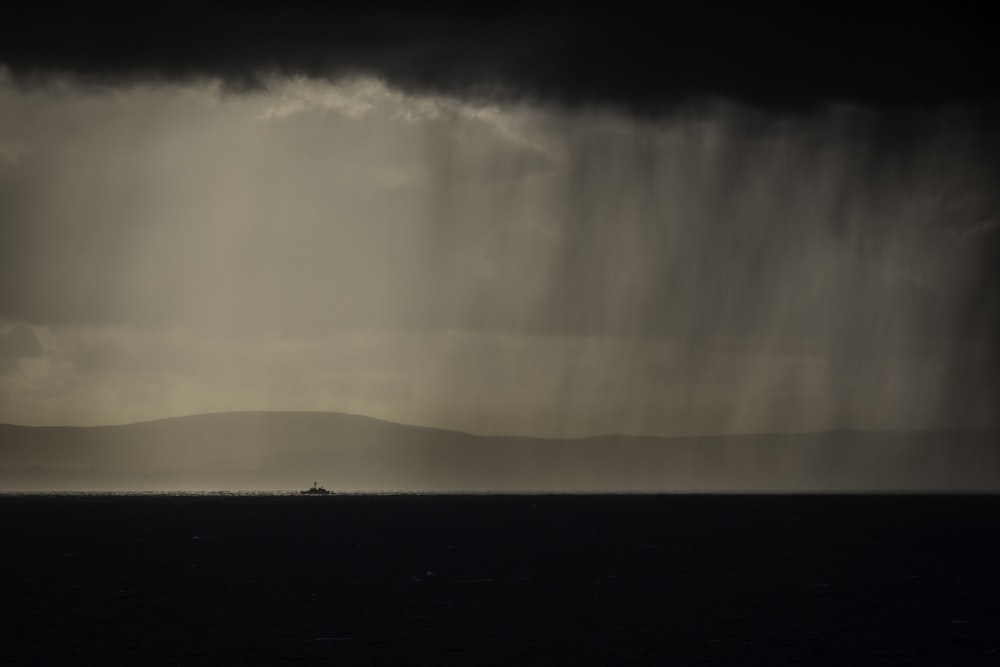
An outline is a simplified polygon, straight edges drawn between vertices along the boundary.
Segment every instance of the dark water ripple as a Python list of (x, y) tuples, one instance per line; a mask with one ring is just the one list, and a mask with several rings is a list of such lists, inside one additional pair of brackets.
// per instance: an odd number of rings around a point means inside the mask
[(159, 494), (121, 495), (8, 494), (0, 497), (0, 530), (3, 536), (2, 622), (7, 639), (0, 645), (1, 664), (224, 664), (228, 663), (459, 664), (562, 663), (629, 664), (1000, 664), (1000, 531), (996, 530), (1000, 496), (616, 495), (341, 495), (311, 499), (295, 495)]

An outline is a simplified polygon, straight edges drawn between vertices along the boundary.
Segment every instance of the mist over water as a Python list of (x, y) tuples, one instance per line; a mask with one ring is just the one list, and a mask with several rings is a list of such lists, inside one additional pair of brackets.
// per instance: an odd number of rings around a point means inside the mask
[[(231, 95), (208, 83), (95, 91), (71, 84), (38, 91), (0, 87), (0, 193), (8, 242), (0, 250), (0, 363), (1, 421), (24, 423), (107, 423), (224, 409), (340, 410), (476, 432), (568, 436), (620, 433), (672, 435), (810, 430), (996, 427), (998, 311), (995, 295), (998, 228), (996, 141), (974, 114), (957, 108), (892, 113), (837, 105), (807, 114), (775, 114), (721, 102), (682, 108), (658, 119), (641, 118), (602, 108), (574, 110), (524, 104), (502, 106), (403, 94), (370, 79), (328, 85), (301, 79), (274, 79), (265, 91)], [(25, 326), (41, 351), (26, 342)]]

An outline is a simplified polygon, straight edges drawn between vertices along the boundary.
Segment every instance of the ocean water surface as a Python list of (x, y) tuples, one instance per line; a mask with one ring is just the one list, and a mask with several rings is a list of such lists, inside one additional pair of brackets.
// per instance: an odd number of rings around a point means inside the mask
[(822, 664), (989, 664), (1000, 648), (1000, 536), (995, 529), (1000, 495), (657, 495), (339, 494), (314, 498), (286, 492), (3, 494), (0, 498), (0, 530), (4, 536), (1, 621), (13, 639), (0, 645), (2, 664), (106, 663), (109, 658), (146, 663), (487, 664), (574, 662), (596, 664), (782, 664), (794, 661)]

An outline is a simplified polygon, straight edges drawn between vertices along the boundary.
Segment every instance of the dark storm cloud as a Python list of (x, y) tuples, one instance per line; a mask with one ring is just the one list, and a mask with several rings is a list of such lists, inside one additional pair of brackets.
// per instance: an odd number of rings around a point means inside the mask
[(867, 9), (848, 11), (837, 5), (702, 3), (677, 4), (642, 13), (629, 7), (551, 11), (499, 11), (458, 14), (422, 11), (386, 12), (381, 8), (342, 10), (301, 3), (180, 8), (171, 3), (148, 6), (134, 13), (83, 5), (53, 13), (41, 8), (5, 10), (0, 58), (19, 78), (50, 70), (72, 71), (95, 79), (222, 77), (234, 88), (254, 87), (263, 71), (326, 77), (369, 73), (410, 91), (472, 95), (508, 94), (567, 104), (604, 103), (642, 111), (656, 111), (680, 102), (721, 97), (764, 107), (801, 109), (838, 101), (888, 106), (965, 103), (996, 103), (1000, 94), (994, 83), (997, 45), (983, 10), (951, 4), (931, 9)]

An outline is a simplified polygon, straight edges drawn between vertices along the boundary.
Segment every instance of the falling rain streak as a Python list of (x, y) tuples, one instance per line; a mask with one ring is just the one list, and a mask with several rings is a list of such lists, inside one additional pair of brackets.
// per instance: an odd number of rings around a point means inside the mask
[(260, 409), (338, 410), (475, 432), (567, 436), (619, 433), (671, 435), (847, 429), (995, 427), (997, 305), (990, 291), (998, 234), (995, 146), (980, 133), (976, 115), (959, 109), (899, 113), (836, 105), (806, 114), (766, 112), (721, 102), (681, 108), (653, 120), (598, 107), (574, 110), (526, 103), (478, 104), (445, 97), (404, 94), (371, 78), (328, 83), (301, 78), (272, 78), (262, 90), (228, 94), (212, 82), (96, 88), (65, 78), (34, 89), (0, 83), (0, 208), (6, 237), (0, 251), (0, 420), (25, 424), (116, 423), (213, 410)]

